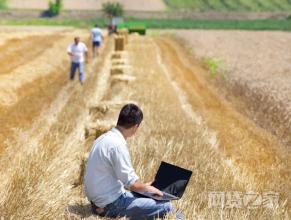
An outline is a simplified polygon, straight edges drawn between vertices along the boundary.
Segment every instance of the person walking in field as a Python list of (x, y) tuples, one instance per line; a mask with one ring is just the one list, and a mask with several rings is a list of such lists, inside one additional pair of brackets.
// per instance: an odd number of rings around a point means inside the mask
[[(126, 140), (136, 133), (143, 119), (143, 114), (140, 108), (134, 104), (126, 104), (121, 110), (118, 117), (117, 126), (112, 129), (95, 140), (90, 153), (86, 166), (84, 179), (85, 193), (92, 206), (93, 213), (99, 216), (112, 218), (119, 217), (127, 217), (133, 220), (161, 218), (168, 214), (175, 214), (177, 219), (182, 219), (181, 214), (175, 212), (172, 204), (168, 201), (157, 201), (151, 198), (138, 197), (138, 194), (130, 192), (147, 192), (155, 194), (159, 196), (163, 196), (162, 192), (149, 184), (145, 184), (140, 180), (132, 166)], [(126, 189), (131, 191), (126, 191)]]
[(69, 45), (67, 50), (68, 54), (71, 58), (70, 78), (70, 80), (74, 80), (75, 73), (78, 68), (79, 76), (79, 80), (82, 85), (84, 81), (84, 66), (85, 56), (86, 58), (86, 62), (88, 59), (88, 50), (85, 44), (81, 42), (80, 41), (80, 37), (75, 37), (74, 39), (74, 43), (73, 43)]
[(91, 29), (92, 48), (93, 56), (94, 57), (96, 57), (96, 55), (99, 55), (99, 51), (98, 51), (101, 46), (102, 42), (104, 39), (104, 37), (102, 31), (99, 27), (97, 23), (94, 28)]

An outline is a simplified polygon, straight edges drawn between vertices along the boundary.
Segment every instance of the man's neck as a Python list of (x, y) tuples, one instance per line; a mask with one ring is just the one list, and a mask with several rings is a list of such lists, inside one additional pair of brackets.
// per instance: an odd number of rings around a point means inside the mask
[(128, 138), (128, 134), (126, 129), (122, 127), (118, 126), (116, 126), (116, 129), (120, 131), (120, 132), (123, 136), (125, 140)]

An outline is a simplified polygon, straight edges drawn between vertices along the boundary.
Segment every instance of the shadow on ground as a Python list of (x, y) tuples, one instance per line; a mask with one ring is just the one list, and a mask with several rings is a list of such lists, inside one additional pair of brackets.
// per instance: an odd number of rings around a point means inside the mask
[(89, 204), (79, 204), (75, 203), (77, 204), (72, 204), (68, 205), (67, 210), (70, 214), (70, 215), (74, 215), (76, 217), (78, 216), (80, 218), (87, 218), (91, 216), (94, 216), (91, 210), (91, 205)]

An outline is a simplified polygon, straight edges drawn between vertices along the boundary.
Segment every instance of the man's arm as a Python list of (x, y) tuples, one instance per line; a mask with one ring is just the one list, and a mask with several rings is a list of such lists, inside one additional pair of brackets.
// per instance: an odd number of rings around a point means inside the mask
[(73, 56), (72, 49), (71, 50), (71, 45), (69, 45), (67, 49), (67, 53), (71, 58)]
[(138, 180), (136, 181), (130, 186), (130, 190), (136, 192), (148, 192), (159, 196), (163, 196), (163, 193), (158, 189), (150, 185), (142, 183), (142, 182)]
[(87, 61), (89, 57), (88, 56), (88, 51), (85, 51), (85, 56)]
[(93, 41), (93, 35), (91, 30), (90, 33), (90, 40)]
[(125, 188), (135, 192), (147, 192), (155, 194), (161, 196), (163, 195), (162, 192), (149, 184), (145, 184), (140, 181), (133, 168), (131, 163), (129, 154), (125, 147), (116, 147), (111, 153), (111, 160), (113, 167), (113, 168), (118, 179), (124, 184)]
[(85, 57), (85, 61), (88, 62), (88, 57), (89, 59), (88, 53), (88, 49), (86, 45), (84, 43), (84, 51)]

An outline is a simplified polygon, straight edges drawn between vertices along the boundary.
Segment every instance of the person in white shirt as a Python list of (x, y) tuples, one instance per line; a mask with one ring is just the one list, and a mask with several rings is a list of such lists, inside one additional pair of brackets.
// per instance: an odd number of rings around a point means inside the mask
[(98, 50), (102, 43), (103, 38), (104, 39), (102, 31), (99, 27), (97, 23), (94, 28), (91, 29), (92, 48), (93, 50), (93, 57), (94, 57), (99, 54), (99, 51)]
[(147, 219), (153, 219), (157, 217), (162, 217), (170, 213), (176, 214), (177, 219), (182, 219), (181, 214), (175, 212), (172, 204), (168, 201), (157, 201), (151, 198), (144, 198), (133, 192), (147, 192), (162, 196), (163, 194), (160, 190), (148, 184), (143, 183), (136, 174), (131, 162), (130, 156), (127, 145), (126, 139), (134, 135), (138, 129), (143, 119), (143, 114), (140, 108), (134, 104), (127, 104), (121, 109), (116, 127), (101, 136), (95, 140), (86, 164), (84, 180), (85, 193), (92, 206), (93, 213), (100, 216), (113, 218), (118, 217), (127, 217), (134, 220)]
[(71, 62), (70, 77), (71, 80), (74, 80), (75, 73), (78, 68), (79, 76), (79, 80), (82, 85), (84, 81), (84, 60), (85, 62), (84, 54), (86, 57), (86, 61), (88, 58), (88, 50), (85, 44), (81, 42), (80, 41), (80, 37), (75, 37), (74, 39), (74, 43), (73, 43), (69, 45), (67, 50), (68, 54), (71, 58)]

